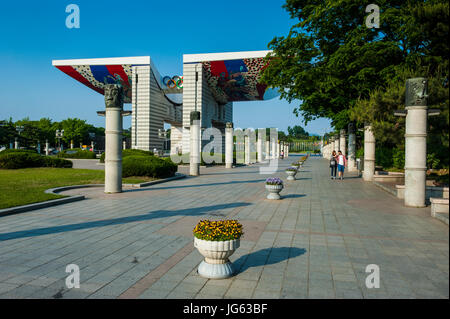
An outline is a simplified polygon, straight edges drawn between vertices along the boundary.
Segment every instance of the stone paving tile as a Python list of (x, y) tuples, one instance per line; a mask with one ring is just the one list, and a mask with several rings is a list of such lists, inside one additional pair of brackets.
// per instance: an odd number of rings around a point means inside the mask
[[(123, 292), (131, 289), (143, 278), (171, 258), (192, 241), (191, 229), (198, 219), (223, 217), (238, 218), (250, 227), (249, 235), (242, 238), (240, 249), (230, 258), (236, 267), (236, 277), (224, 280), (208, 280), (196, 274), (196, 268), (203, 258), (196, 250), (187, 252), (176, 264), (164, 268), (144, 288), (138, 298), (267, 298), (448, 298), (449, 266), (449, 241), (448, 226), (430, 217), (430, 209), (413, 209), (403, 207), (401, 202), (373, 185), (354, 178), (331, 182), (328, 175), (327, 160), (311, 157), (298, 175), (297, 182), (286, 183), (281, 202), (265, 200), (265, 191), (262, 183), (266, 177), (258, 174), (258, 165), (238, 167), (230, 171), (220, 167), (201, 168), (203, 175), (112, 195), (105, 195), (100, 188), (80, 189), (69, 192), (86, 194), (87, 200), (25, 213), (1, 217), (0, 227), (0, 298), (54, 298), (61, 291), (61, 298), (115, 298)], [(81, 289), (65, 289), (65, 266), (73, 262), (81, 267)], [(366, 267), (369, 263), (380, 266), (381, 287), (377, 289), (365, 289)], [(284, 176), (283, 169), (298, 158), (293, 156), (279, 162), (280, 166), (275, 176)]]

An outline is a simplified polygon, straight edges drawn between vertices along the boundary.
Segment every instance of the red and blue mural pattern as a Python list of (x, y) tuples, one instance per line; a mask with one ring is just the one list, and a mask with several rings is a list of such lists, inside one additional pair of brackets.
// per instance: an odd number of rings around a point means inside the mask
[(122, 84), (125, 95), (125, 103), (131, 103), (132, 93), (131, 89), (132, 65), (72, 65), (70, 66), (55, 66), (60, 70), (80, 82), (99, 93), (104, 94), (104, 84)]
[(223, 103), (238, 101), (246, 101), (265, 100), (270, 99), (278, 95), (277, 91), (273, 89), (268, 89), (266, 84), (260, 83), (261, 73), (263, 69), (267, 66), (267, 62), (262, 58), (250, 58), (245, 59), (218, 61), (212, 61), (202, 62), (208, 84), (212, 91), (215, 99)]

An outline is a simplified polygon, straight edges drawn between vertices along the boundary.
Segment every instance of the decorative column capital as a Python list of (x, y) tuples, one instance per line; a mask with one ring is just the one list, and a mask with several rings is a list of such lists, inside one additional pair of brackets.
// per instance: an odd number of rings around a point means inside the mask
[(199, 120), (200, 120), (200, 112), (198, 111), (192, 111), (190, 114), (190, 124), (192, 125), (194, 121)]
[(428, 97), (427, 93), (428, 79), (421, 77), (416, 78), (406, 79), (405, 102), (405, 107), (412, 106), (427, 106), (427, 97)]

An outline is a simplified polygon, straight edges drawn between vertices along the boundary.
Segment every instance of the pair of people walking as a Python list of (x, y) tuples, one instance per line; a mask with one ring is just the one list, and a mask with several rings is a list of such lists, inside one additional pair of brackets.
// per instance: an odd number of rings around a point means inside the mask
[(332, 156), (330, 159), (331, 177), (331, 179), (336, 179), (336, 172), (338, 172), (338, 176), (342, 181), (344, 173), (344, 170), (347, 165), (347, 160), (340, 150), (339, 150), (337, 154), (333, 149)]

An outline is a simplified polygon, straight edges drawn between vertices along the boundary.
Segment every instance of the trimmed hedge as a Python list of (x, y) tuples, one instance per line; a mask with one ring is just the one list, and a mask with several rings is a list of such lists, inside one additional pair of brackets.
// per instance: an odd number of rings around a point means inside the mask
[(86, 150), (84, 150), (79, 148), (76, 148), (72, 149), (68, 149), (61, 152), (57, 154), (57, 157), (62, 158), (66, 158), (85, 159), (96, 159), (96, 154), (93, 152)]
[(32, 152), (8, 152), (4, 155), (2, 151), (0, 154), (0, 168), (9, 169), (31, 168), (34, 167), (47, 167), (68, 168), (72, 168), (72, 162), (67, 160), (57, 158), (42, 156), (36, 153)]
[[(135, 156), (133, 155), (140, 156), (144, 155), (147, 156), (153, 156), (154, 154), (153, 152), (149, 151), (142, 150), (136, 149), (124, 149), (126, 150), (122, 150), (122, 158), (129, 156)], [(105, 157), (105, 153), (102, 153), (101, 157), (100, 158), (100, 163), (104, 163)]]
[(142, 155), (133, 155), (124, 157), (122, 161), (122, 177), (139, 176), (145, 176), (157, 178), (164, 178), (174, 176), (177, 169), (177, 165), (170, 160), (170, 158), (159, 158), (154, 156)]
[(36, 150), (22, 149), (7, 149), (5, 150), (0, 152), (0, 155), (3, 155), (13, 153), (32, 153), (37, 154), (37, 152)]

